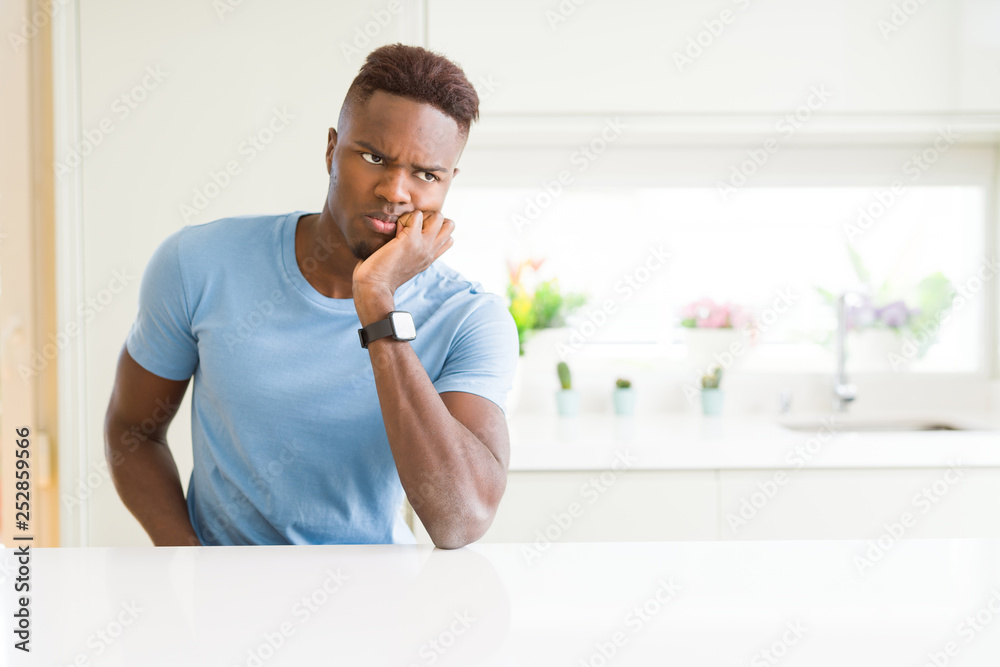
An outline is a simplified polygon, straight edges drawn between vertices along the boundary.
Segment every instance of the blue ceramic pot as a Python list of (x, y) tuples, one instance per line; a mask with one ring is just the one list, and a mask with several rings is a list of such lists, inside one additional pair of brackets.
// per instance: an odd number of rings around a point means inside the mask
[(613, 392), (614, 409), (617, 415), (631, 415), (635, 413), (636, 394), (634, 388), (616, 388)]
[(724, 395), (721, 389), (715, 388), (707, 388), (702, 390), (701, 395), (702, 406), (704, 415), (714, 416), (722, 414), (723, 400)]
[(575, 416), (579, 411), (579, 394), (577, 390), (573, 389), (561, 389), (556, 392), (557, 408), (559, 416)]

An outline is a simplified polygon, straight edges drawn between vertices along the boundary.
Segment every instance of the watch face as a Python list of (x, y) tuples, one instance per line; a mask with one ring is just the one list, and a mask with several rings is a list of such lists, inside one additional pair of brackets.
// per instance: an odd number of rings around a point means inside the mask
[(412, 317), (410, 313), (403, 311), (394, 311), (391, 315), (391, 321), (395, 337), (402, 340), (411, 340), (415, 339), (416, 332)]

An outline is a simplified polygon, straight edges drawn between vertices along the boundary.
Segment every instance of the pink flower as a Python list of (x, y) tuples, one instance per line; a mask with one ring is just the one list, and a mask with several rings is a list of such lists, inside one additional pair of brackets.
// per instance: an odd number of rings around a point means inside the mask
[(724, 328), (728, 327), (739, 328), (750, 320), (750, 315), (744, 308), (731, 302), (719, 304), (708, 298), (703, 298), (682, 307), (680, 311), (681, 320), (691, 322), (697, 328)]
[(707, 312), (696, 319), (697, 326), (701, 328), (722, 328), (728, 325), (729, 313), (729, 309), (727, 305), (717, 305), (711, 308)]
[(512, 285), (517, 285), (521, 284), (521, 278), (526, 268), (531, 267), (532, 271), (537, 272), (545, 260), (545, 258), (535, 259), (528, 258), (518, 262), (508, 259), (507, 264), (509, 280)]
[(507, 264), (509, 280), (512, 285), (518, 285), (522, 268), (522, 265), (512, 260), (508, 260)]
[(707, 318), (716, 306), (715, 302), (707, 297), (702, 299), (688, 304), (681, 309), (681, 315), (682, 319), (694, 319), (698, 322), (696, 326), (703, 326), (700, 322)]

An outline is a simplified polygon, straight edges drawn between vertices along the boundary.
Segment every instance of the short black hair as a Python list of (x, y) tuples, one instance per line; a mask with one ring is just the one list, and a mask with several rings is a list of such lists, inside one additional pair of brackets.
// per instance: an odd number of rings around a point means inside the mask
[(479, 121), (479, 96), (459, 66), (444, 56), (420, 47), (398, 43), (383, 46), (371, 52), (347, 91), (340, 115), (340, 127), (356, 107), (365, 104), (376, 90), (380, 90), (431, 105), (456, 121), (463, 139), (467, 139), (473, 121)]

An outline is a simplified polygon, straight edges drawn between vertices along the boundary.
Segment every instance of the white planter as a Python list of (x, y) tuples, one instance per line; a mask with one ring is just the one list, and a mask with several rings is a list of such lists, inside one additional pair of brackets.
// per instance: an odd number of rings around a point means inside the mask
[(898, 369), (893, 369), (890, 359), (891, 354), (901, 355), (903, 340), (901, 336), (891, 329), (872, 328), (859, 331), (849, 331), (845, 342), (846, 346), (846, 366), (849, 371), (862, 372), (889, 372)]
[[(688, 360), (693, 365), (703, 374), (707, 373), (709, 367), (716, 364), (722, 365), (724, 373), (742, 356), (749, 344), (749, 339), (742, 334), (741, 330), (733, 328), (690, 328), (684, 327), (682, 338), (688, 349)], [(742, 344), (741, 351), (729, 360), (733, 344), (738, 342)]]

